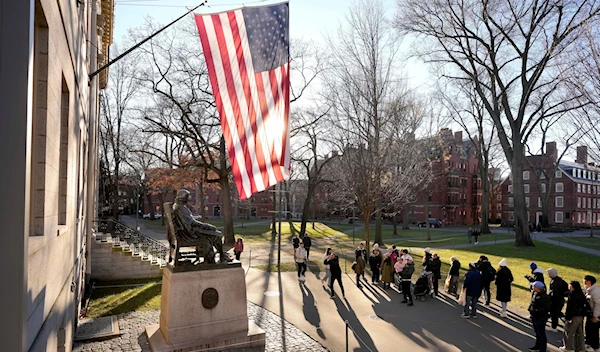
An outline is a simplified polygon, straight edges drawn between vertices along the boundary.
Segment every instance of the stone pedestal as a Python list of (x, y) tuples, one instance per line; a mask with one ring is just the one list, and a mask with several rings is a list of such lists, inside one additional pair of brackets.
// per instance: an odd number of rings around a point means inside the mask
[(186, 267), (177, 267), (167, 266), (163, 271), (160, 323), (145, 327), (152, 352), (175, 351), (213, 351), (231, 348), (265, 346), (265, 332), (247, 318), (246, 288), (244, 272), (239, 262), (227, 264), (201, 265)]

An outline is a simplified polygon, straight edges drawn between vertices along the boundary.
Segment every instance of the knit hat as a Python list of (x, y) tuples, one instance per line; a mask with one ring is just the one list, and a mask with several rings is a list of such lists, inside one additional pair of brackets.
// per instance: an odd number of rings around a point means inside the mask
[(499, 262), (499, 266), (504, 267), (508, 266), (507, 265), (507, 263), (506, 258), (504, 258)]
[(532, 270), (537, 268), (537, 264), (534, 262), (533, 261), (530, 265), (530, 269), (532, 269)]
[(430, 253), (430, 247), (427, 247), (423, 250), (427, 253)]
[(544, 289), (545, 287), (544, 283), (543, 283), (539, 281), (535, 281), (532, 285), (532, 286), (540, 289)]

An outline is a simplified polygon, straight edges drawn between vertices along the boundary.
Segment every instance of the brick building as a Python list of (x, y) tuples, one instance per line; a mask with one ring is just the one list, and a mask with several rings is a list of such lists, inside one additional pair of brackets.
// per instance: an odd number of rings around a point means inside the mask
[[(435, 161), (433, 161), (432, 168), (435, 177), (429, 188), (420, 192), (417, 202), (410, 205), (409, 212), (409, 222), (418, 222), (423, 221), (427, 218), (436, 218), (445, 225), (476, 224), (481, 221), (481, 196), (482, 192), (475, 147), (474, 143), (468, 139), (463, 139), (462, 131), (453, 132), (446, 128), (441, 130), (438, 135), (440, 149)], [(429, 215), (425, 215), (425, 207), (427, 206)]]
[[(548, 212), (548, 224), (554, 226), (565, 226), (588, 227), (592, 224), (596, 226), (600, 225), (600, 169), (592, 163), (588, 163), (587, 147), (583, 146), (577, 147), (577, 157), (574, 162), (561, 160), (556, 168), (557, 157), (556, 142), (548, 142), (546, 146), (546, 150), (544, 154), (527, 157), (523, 170), (525, 200), (527, 208), (527, 216), (531, 225), (541, 222), (542, 212), (542, 197), (549, 191)], [(502, 198), (496, 200), (497, 207), (503, 207), (502, 224), (512, 225), (514, 221), (514, 202), (512, 185), (510, 176), (501, 184)]]

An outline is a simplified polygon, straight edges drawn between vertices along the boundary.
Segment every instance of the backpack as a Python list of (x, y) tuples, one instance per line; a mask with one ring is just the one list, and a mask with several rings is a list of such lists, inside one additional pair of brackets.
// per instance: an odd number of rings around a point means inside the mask
[(584, 306), (584, 315), (588, 318), (592, 318), (594, 312), (588, 300), (586, 298)]
[(493, 281), (495, 278), (496, 274), (496, 270), (491, 266), (490, 265), (484, 273), (482, 273), (485, 280), (489, 281)]

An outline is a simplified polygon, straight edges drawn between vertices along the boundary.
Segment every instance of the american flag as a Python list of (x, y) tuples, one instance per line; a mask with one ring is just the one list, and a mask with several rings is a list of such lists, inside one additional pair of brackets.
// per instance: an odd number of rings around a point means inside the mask
[(257, 7), (249, 7), (215, 14), (195, 15), (197, 25), (208, 69), (210, 80), (231, 162), (235, 182), (241, 199), (245, 199), (289, 177), (290, 164), (289, 119), (289, 10), (288, 3)]

